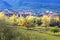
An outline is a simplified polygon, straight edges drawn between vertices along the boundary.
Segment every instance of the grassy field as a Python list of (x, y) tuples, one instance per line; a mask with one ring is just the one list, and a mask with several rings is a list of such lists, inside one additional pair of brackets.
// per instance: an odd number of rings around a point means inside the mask
[[(29, 30), (25, 28), (19, 28), (20, 32), (22, 33), (22, 37), (24, 40), (60, 40), (60, 36), (55, 36), (43, 33), (37, 32), (39, 31)], [(26, 38), (27, 39), (25, 39), (25, 38)], [(22, 39), (21, 38), (21, 40), (22, 40)]]
[[(37, 27), (38, 28), (29, 28), (17, 26), (8, 26), (10, 25), (6, 26), (5, 28), (3, 27), (2, 29), (5, 29), (1, 31), (0, 34), (0, 40), (60, 40), (60, 36), (51, 35), (51, 34), (47, 32), (49, 31), (45, 31), (42, 29), (43, 27), (41, 29)], [(41, 31), (41, 32), (40, 33), (40, 31)]]

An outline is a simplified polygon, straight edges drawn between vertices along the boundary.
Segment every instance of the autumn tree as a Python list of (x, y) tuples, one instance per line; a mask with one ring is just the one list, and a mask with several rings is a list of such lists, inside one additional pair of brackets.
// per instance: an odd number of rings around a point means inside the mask
[(59, 26), (60, 24), (60, 23), (59, 19), (60, 21), (59, 16), (56, 16), (51, 18), (50, 26)]
[(25, 26), (28, 27), (34, 27), (35, 26), (34, 22), (35, 18), (34, 16), (27, 16), (26, 18), (26, 22)]
[(17, 25), (21, 26), (25, 26), (26, 21), (24, 17), (18, 17), (17, 21)]
[(5, 14), (4, 16), (3, 12), (0, 12), (0, 20), (4, 20), (5, 18)]
[(51, 19), (51, 18), (45, 15), (41, 18), (42, 26), (48, 27), (50, 23)]
[(18, 16), (14, 15), (10, 17), (9, 18), (9, 23), (12, 25), (17, 25), (17, 17)]
[[(2, 20), (2, 22), (6, 22), (7, 25), (8, 19), (7, 15), (6, 17), (5, 14), (3, 12), (0, 12), (0, 24)], [(1, 24), (2, 25), (5, 23)]]

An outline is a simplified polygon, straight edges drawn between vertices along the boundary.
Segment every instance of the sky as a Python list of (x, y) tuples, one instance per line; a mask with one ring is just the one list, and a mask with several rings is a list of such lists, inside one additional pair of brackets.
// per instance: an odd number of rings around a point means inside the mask
[(56, 10), (60, 11), (60, 0), (0, 0), (0, 10), (7, 8), (8, 9), (19, 9), (32, 10), (38, 9), (41, 10)]

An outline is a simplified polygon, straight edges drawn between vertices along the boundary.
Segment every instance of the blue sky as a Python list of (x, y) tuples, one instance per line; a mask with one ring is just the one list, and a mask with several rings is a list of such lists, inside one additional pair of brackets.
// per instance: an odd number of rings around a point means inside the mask
[(33, 10), (34, 9), (47, 10), (59, 10), (60, 12), (60, 0), (0, 0), (0, 9), (6, 9), (4, 8), (13, 9), (25, 9), (29, 10), (29, 9)]

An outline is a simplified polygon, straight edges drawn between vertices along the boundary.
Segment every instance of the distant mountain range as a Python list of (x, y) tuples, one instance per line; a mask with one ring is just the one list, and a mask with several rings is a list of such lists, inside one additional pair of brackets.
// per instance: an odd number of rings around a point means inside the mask
[(0, 0), (0, 10), (2, 10), (6, 8), (8, 9), (12, 9), (16, 10), (16, 9), (29, 10), (42, 10), (40, 11), (48, 10), (55, 11), (59, 11), (60, 13), (60, 0)]

